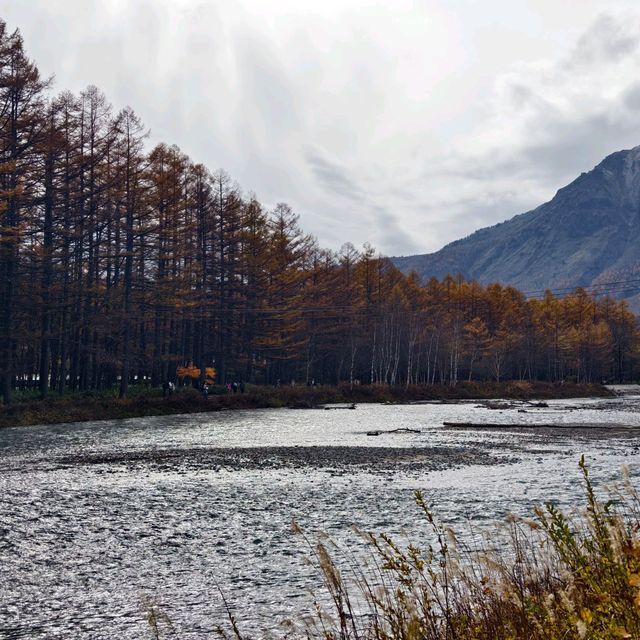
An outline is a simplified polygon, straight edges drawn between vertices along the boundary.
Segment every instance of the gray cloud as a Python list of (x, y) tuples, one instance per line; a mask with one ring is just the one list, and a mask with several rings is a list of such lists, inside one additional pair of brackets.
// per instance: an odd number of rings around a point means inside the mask
[(304, 154), (305, 159), (321, 187), (327, 189), (330, 193), (338, 195), (353, 201), (361, 201), (364, 196), (362, 189), (348, 176), (348, 172), (334, 163), (321, 156), (319, 152), (311, 149), (307, 149)]
[(589, 28), (578, 40), (569, 60), (569, 67), (588, 67), (595, 63), (614, 63), (636, 51), (640, 44), (637, 31), (637, 15), (631, 20), (623, 20), (608, 14), (603, 14), (596, 19)]
[(633, 114), (640, 115), (640, 82), (639, 82), (628, 87), (624, 92), (622, 98), (623, 102), (627, 109), (633, 113)]
[(382, 230), (384, 239), (385, 247), (388, 247), (386, 253), (390, 255), (400, 255), (406, 253), (417, 253), (421, 251), (421, 246), (420, 239), (413, 237), (406, 231), (402, 227), (402, 214), (398, 212), (393, 212), (384, 207), (374, 205), (371, 209), (373, 219), (369, 221), (374, 223)]
[(347, 170), (323, 156), (317, 150), (307, 149), (305, 153), (305, 158), (311, 170), (321, 187), (333, 198), (337, 197), (345, 202), (336, 202), (337, 210), (346, 213), (351, 213), (356, 206), (358, 212), (367, 217), (368, 229), (375, 228), (383, 240), (386, 252), (390, 254), (406, 251), (412, 251), (419, 252), (422, 248), (419, 240), (414, 238), (402, 228), (402, 208), (398, 211), (393, 212), (388, 208), (376, 203), (370, 194), (366, 193), (349, 174)]

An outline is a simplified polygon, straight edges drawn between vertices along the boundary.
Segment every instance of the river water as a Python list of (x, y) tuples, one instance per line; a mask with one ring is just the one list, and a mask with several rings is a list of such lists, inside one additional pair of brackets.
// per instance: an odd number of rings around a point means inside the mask
[[(492, 409), (474, 402), (401, 406), (359, 405), (356, 410), (264, 410), (150, 418), (0, 430), (0, 639), (78, 638), (127, 640), (151, 637), (143, 601), (157, 602), (184, 639), (210, 638), (215, 624), (225, 620), (221, 591), (248, 633), (256, 637), (278, 632), (281, 620), (310, 608), (312, 599), (307, 590), (319, 587), (318, 573), (305, 561), (309, 549), (291, 530), (292, 518), (304, 528), (311, 540), (324, 531), (347, 549), (358, 549), (361, 543), (350, 527), (405, 536), (419, 542), (424, 530), (412, 498), (414, 489), (422, 489), (441, 521), (462, 532), (469, 526), (488, 533), (509, 511), (527, 516), (535, 505), (551, 499), (566, 507), (574, 507), (582, 496), (577, 462), (584, 453), (597, 486), (617, 479), (624, 464), (634, 477), (640, 472), (640, 396), (548, 402), (548, 408), (519, 404)], [(492, 424), (493, 428), (443, 426), (444, 422)], [(420, 431), (386, 433), (397, 428)]]

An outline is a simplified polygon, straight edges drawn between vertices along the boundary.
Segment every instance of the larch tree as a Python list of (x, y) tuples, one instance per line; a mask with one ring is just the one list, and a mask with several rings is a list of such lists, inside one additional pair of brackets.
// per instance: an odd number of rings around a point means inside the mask
[(32, 205), (34, 179), (29, 174), (47, 122), (43, 117), (43, 93), (49, 83), (42, 79), (36, 66), (27, 56), (24, 50), (22, 37), (18, 31), (9, 34), (6, 23), (0, 20), (0, 289), (1, 293), (0, 324), (0, 361), (2, 369), (0, 387), (5, 405), (11, 402), (14, 383), (15, 338), (17, 321), (15, 305), (20, 273), (20, 249), (28, 222), (22, 216)]

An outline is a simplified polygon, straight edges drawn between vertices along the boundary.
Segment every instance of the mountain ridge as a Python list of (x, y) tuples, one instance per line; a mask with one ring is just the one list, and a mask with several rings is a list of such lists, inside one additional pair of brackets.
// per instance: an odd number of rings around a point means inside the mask
[[(550, 201), (498, 224), (480, 229), (465, 237), (450, 243), (435, 253), (390, 258), (405, 273), (414, 270), (424, 279), (460, 274), (484, 283), (498, 282), (515, 286), (524, 291), (532, 291), (594, 285), (640, 273), (640, 245), (637, 241), (640, 230), (640, 145), (627, 150), (616, 151), (605, 158), (589, 172), (584, 172), (569, 184), (559, 189)], [(634, 309), (640, 310), (640, 293), (633, 292), (628, 298)]]

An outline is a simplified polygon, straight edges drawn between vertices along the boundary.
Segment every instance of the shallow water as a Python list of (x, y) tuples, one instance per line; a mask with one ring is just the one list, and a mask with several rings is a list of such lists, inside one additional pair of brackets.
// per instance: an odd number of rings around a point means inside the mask
[[(304, 542), (290, 531), (293, 518), (308, 531), (311, 540), (321, 530), (351, 549), (361, 544), (349, 527), (397, 533), (405, 530), (418, 539), (424, 532), (413, 502), (413, 490), (422, 489), (442, 521), (464, 531), (470, 521), (476, 530), (490, 531), (507, 512), (529, 514), (532, 506), (550, 499), (571, 507), (581, 495), (577, 462), (583, 452), (598, 485), (618, 478), (623, 464), (636, 476), (640, 454), (640, 396), (612, 400), (552, 401), (547, 409), (520, 405), (497, 411), (471, 403), (399, 406), (361, 405), (355, 410), (259, 410), (0, 430), (0, 638), (59, 638), (134, 639), (149, 637), (142, 601), (148, 597), (161, 605), (185, 639), (207, 638), (224, 613), (218, 586), (253, 635), (264, 635), (292, 612), (308, 609), (312, 599), (305, 591), (318, 585), (317, 573), (304, 562), (307, 552)], [(442, 427), (444, 421), (531, 425), (536, 429), (454, 429)], [(421, 433), (387, 433), (371, 438), (366, 431), (417, 428)]]

